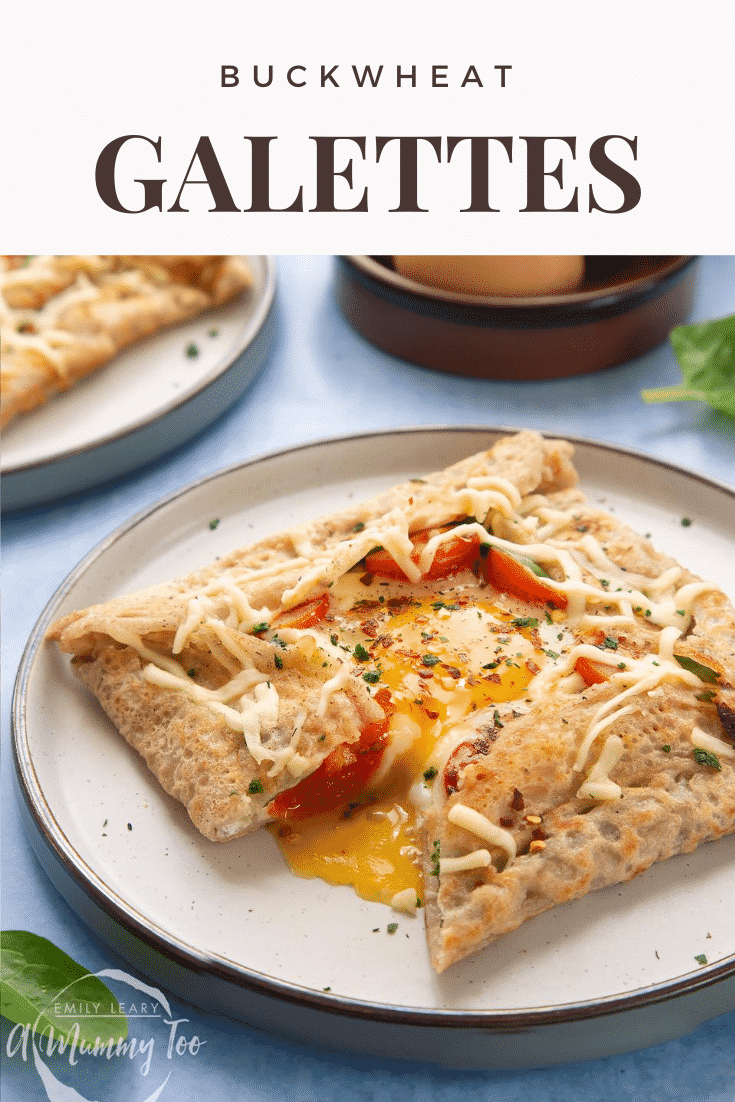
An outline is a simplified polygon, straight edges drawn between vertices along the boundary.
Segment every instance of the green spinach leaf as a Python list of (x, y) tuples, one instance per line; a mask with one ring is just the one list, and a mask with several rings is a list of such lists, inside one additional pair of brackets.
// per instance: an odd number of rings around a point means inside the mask
[(55, 1036), (69, 1037), (77, 1023), (79, 1028), (79, 1038), (93, 1045), (98, 1036), (102, 1043), (127, 1037), (128, 1023), (118, 1001), (103, 983), (51, 942), (31, 932), (15, 930), (1, 932), (2, 971), (0, 982), (0, 1014), (15, 1024), (35, 1026), (36, 1036), (49, 1035), (52, 1028)]
[(677, 386), (642, 391), (642, 398), (648, 402), (659, 402), (689, 400), (707, 402), (715, 408), (735, 418), (735, 314), (721, 319), (674, 328), (669, 337), (676, 356), (682, 370), (683, 383)]

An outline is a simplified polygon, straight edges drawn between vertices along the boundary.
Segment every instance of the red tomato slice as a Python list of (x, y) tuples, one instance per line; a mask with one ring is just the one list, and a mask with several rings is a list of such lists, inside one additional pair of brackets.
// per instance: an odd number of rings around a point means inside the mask
[(294, 821), (304, 820), (333, 810), (348, 803), (363, 792), (369, 778), (378, 768), (387, 740), (388, 716), (382, 720), (367, 725), (357, 743), (337, 746), (313, 773), (288, 790), (278, 795), (270, 804), (270, 809), (277, 820)]
[[(437, 580), (472, 567), (478, 559), (480, 539), (473, 535), (467, 538), (460, 537), (439, 546), (431, 566), (422, 577), (428, 580)], [(368, 553), (365, 562), (367, 572), (382, 577), (407, 580), (404, 572), (384, 548)], [(415, 549), (411, 556), (412, 561), (418, 565), (420, 554), (430, 537), (428, 532), (424, 531), (413, 534), (412, 541)]]
[(565, 608), (568, 603), (566, 595), (552, 588), (519, 561), (511, 554), (492, 546), (483, 564), (483, 578), (498, 589), (533, 603), (548, 604), (556, 608)]
[(576, 672), (579, 673), (587, 685), (603, 683), (609, 680), (613, 673), (615, 672), (613, 668), (604, 662), (598, 662), (582, 656), (576, 660), (575, 667)]
[(325, 593), (320, 597), (302, 603), (279, 614), (274, 620), (271, 627), (276, 628), (297, 628), (301, 629), (314, 626), (324, 619), (329, 609), (329, 595)]

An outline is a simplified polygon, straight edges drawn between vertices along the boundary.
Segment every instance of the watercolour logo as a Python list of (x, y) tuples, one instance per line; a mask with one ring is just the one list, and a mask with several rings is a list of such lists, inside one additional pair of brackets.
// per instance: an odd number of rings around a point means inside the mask
[[(182, 1058), (195, 1056), (206, 1042), (197, 1035), (187, 1035), (184, 1028), (190, 1019), (175, 1017), (167, 997), (163, 992), (118, 969), (105, 969), (79, 977), (63, 988), (33, 1022), (15, 1025), (7, 1035), (6, 1056), (33, 1063), (50, 1102), (98, 1102), (68, 1085), (68, 1080), (76, 1079), (78, 1085), (90, 1084), (96, 1093), (107, 1077), (99, 1073), (102, 1062), (108, 1070), (116, 1064), (126, 1066), (126, 1075), (139, 1084), (129, 1096), (132, 1102), (154, 1102), (161, 1097)], [(125, 998), (94, 1001), (79, 996), (80, 986), (90, 979), (113, 981), (128, 988)], [(115, 1074), (114, 1093), (119, 1098), (119, 1077)], [(116, 1029), (122, 1021), (127, 1024), (116, 1034)], [(179, 1095), (171, 1084), (171, 1097)], [(57, 1027), (49, 1024), (48, 1011)], [(152, 1081), (158, 1084), (150, 1090)]]

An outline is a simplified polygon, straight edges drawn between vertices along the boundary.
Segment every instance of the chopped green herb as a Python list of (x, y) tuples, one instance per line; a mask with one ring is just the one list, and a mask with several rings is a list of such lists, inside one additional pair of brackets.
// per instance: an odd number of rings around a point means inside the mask
[(499, 713), (497, 709), (493, 712), (494, 727), (497, 729), (503, 728), (504, 724), (501, 722)]
[(195, 668), (191, 668), (191, 669), (187, 671), (188, 676), (192, 679), (196, 678), (197, 671)]
[(372, 684), (376, 683), (380, 680), (381, 674), (380, 670), (373, 671), (369, 671), (363, 674), (363, 678), (367, 683)]
[(693, 755), (695, 759), (699, 764), (710, 767), (718, 771), (721, 771), (721, 765), (719, 760), (715, 754), (709, 751), (699, 748), (698, 748), (693, 751)]
[(331, 992), (331, 987), (329, 986), (325, 987), (323, 989), (324, 992)]
[(366, 661), (370, 659), (370, 653), (363, 645), (358, 643), (355, 647), (353, 653), (354, 658), (359, 661)]
[(413, 478), (409, 480), (409, 481), (414, 484), (419, 484), (423, 485), (426, 484), (426, 480), (422, 478)]
[(707, 703), (711, 703), (715, 696), (716, 696), (716, 692), (713, 690), (706, 690), (700, 693), (695, 694), (695, 699), (701, 702)]
[(605, 588), (609, 587), (610, 583), (609, 580), (605, 579), (600, 579), (600, 584)]
[(625, 662), (621, 662), (617, 664), (617, 668), (621, 670), (623, 670), (627, 669), (627, 666)]
[(511, 620), (511, 626), (522, 628), (524, 627), (531, 628), (537, 628), (539, 623), (538, 619), (529, 617), (518, 617)]
[(682, 527), (687, 527), (691, 526), (692, 522), (691, 518), (687, 517), (683, 517), (680, 522)]
[(251, 634), (258, 634), (268, 630), (269, 626), (268, 622), (260, 622), (253, 625), (251, 629)]
[(689, 672), (693, 673), (702, 681), (706, 683), (716, 683), (721, 675), (717, 672), (689, 657), (674, 654), (674, 658), (679, 664), (683, 668)]
[(677, 615), (684, 617), (686, 614), (686, 610), (682, 609), (677, 609), (676, 611)]
[(440, 658), (434, 654), (429, 653), (422, 655), (422, 664), (428, 667), (432, 667), (436, 665), (440, 662)]
[[(542, 566), (534, 560), (526, 556), (520, 555), (515, 556), (519, 562), (534, 574), (539, 577), (550, 578), (550, 576), (544, 567)], [(546, 602), (552, 606), (550, 607), (555, 607), (554, 602)]]
[(252, 795), (261, 793), (265, 790), (262, 783), (258, 778), (253, 778), (250, 782), (248, 786), (248, 794)]
[(365, 522), (359, 521), (354, 525), (352, 530), (357, 533), (363, 531), (365, 528)]
[(283, 669), (283, 659), (280, 655), (276, 654), (274, 657), (274, 661), (276, 668), (280, 670)]
[(393, 922), (388, 924), (386, 928), (388, 934), (393, 934), (397, 931), (398, 927), (398, 923)]
[(705, 954), (698, 954), (693, 958), (701, 965), (705, 965), (708, 963), (707, 958)]
[(215, 530), (218, 526), (220, 522), (220, 518), (214, 518), (209, 522), (209, 526), (210, 530)]
[(196, 358), (199, 354), (199, 350), (197, 345), (191, 342), (186, 349), (186, 355), (190, 358)]
[(483, 665), (482, 669), (494, 670), (499, 666), (500, 662), (499, 660), (496, 660)]
[(216, 328), (212, 328), (208, 331), (208, 335), (212, 338), (216, 337), (220, 331)]
[(439, 839), (434, 839), (432, 849), (430, 860), (431, 864), (431, 875), (439, 877), (440, 868), (441, 844)]
[(438, 611), (442, 609), (450, 610), (458, 610), (460, 605), (454, 604), (447, 604), (442, 601), (436, 601), (431, 604), (432, 609)]
[(671, 746), (670, 744), (666, 744), (661, 747), (662, 751), (668, 754), (671, 750)]
[(423, 776), (425, 780), (429, 781), (434, 779), (437, 775), (437, 769), (432, 766), (425, 770)]
[(129, 821), (127, 824), (127, 827), (128, 831), (132, 831), (133, 829), (132, 825)]
[(546, 650), (545, 652), (547, 656), (554, 660), (558, 659), (560, 657), (559, 653), (552, 650)]

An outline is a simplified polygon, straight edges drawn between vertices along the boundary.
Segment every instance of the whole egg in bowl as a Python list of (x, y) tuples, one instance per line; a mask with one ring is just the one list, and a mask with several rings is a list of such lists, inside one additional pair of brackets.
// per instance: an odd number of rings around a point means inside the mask
[(409, 279), (441, 290), (464, 294), (508, 297), (558, 294), (572, 291), (579, 287), (584, 277), (585, 265), (584, 256), (524, 255), (404, 255), (393, 257), (394, 270)]

